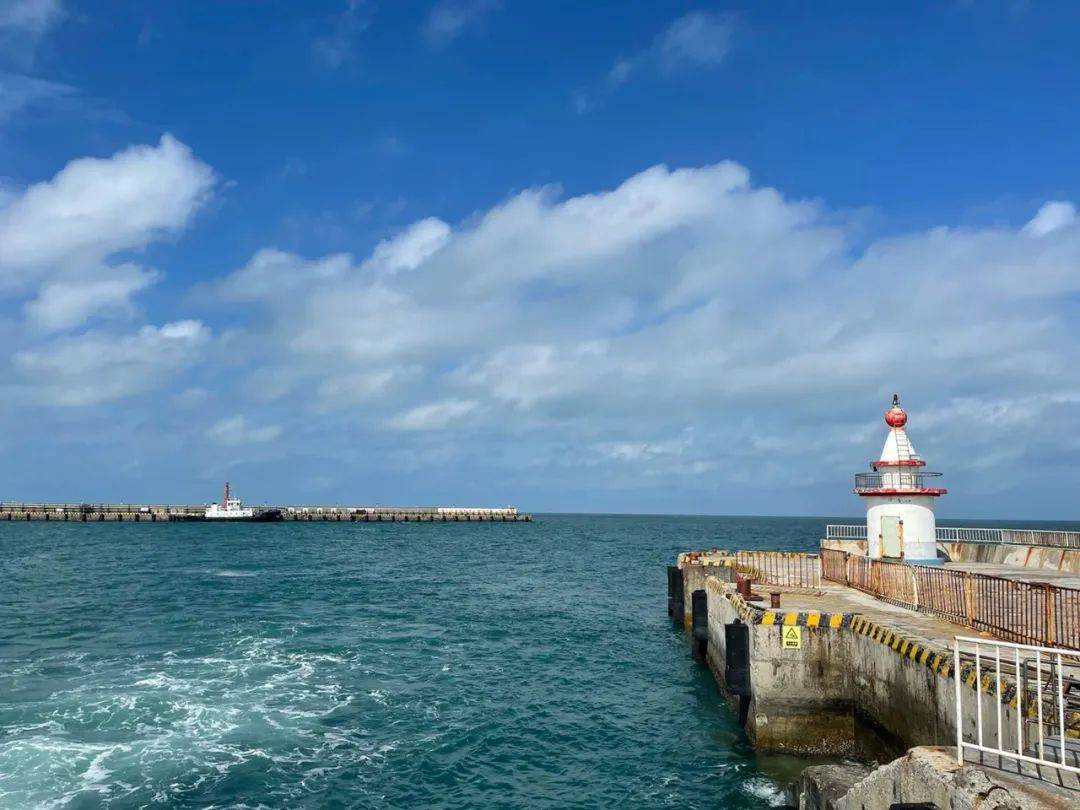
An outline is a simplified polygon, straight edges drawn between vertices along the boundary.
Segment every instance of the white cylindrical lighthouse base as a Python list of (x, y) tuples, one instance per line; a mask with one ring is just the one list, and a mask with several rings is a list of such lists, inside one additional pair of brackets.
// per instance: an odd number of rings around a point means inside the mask
[(936, 522), (933, 509), (935, 497), (926, 495), (866, 496), (868, 553), (871, 558), (898, 558), (909, 564), (937, 565)]

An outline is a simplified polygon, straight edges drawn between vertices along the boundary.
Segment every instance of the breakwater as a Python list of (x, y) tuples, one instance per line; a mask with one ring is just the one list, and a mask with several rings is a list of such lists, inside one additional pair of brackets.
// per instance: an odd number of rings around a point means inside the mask
[[(797, 791), (799, 807), (885, 809), (897, 799), (937, 802), (936, 806), (970, 806), (960, 801), (974, 780), (1018, 797), (1051, 796), (1015, 807), (1074, 807), (1078, 788), (1080, 709), (1062, 690), (1073, 652), (1067, 646), (1039, 654), (1040, 647), (995, 654), (989, 632), (976, 639), (984, 648), (962, 649), (956, 637), (971, 633), (957, 615), (941, 616), (928, 609), (911, 610), (890, 591), (863, 591), (836, 574), (826, 556), (843, 553), (825, 548), (820, 555), (754, 551), (732, 553), (715, 549), (681, 554), (668, 570), (668, 614), (689, 629), (692, 655), (708, 667), (752, 745), (759, 750), (879, 759), (911, 752), (879, 770), (807, 770)], [(1006, 588), (977, 598), (979, 608), (1009, 614)], [(974, 744), (966, 741), (965, 764), (957, 763), (956, 740), (994, 740), (978, 758), (970, 755)], [(1013, 572), (1014, 584), (1021, 587), (1027, 569), (1046, 577), (1034, 554), (1022, 553), (1036, 567)], [(1027, 757), (1027, 765), (997, 755), (995, 750)], [(824, 783), (837, 792), (827, 801), (818, 796)], [(1060, 678), (1055, 694), (1049, 670), (1053, 665)], [(1062, 752), (1037, 762), (1044, 750)], [(940, 574), (964, 574), (953, 569), (934, 569)], [(890, 573), (879, 577), (890, 585), (896, 577)], [(860, 792), (872, 784), (873, 797)], [(1015, 780), (1006, 787), (1000, 778)]]
[[(530, 522), (533, 517), (512, 507), (429, 507), (268, 505), (258, 507), (280, 510), (283, 521), (387, 522)], [(188, 521), (202, 517), (207, 505), (157, 504), (111, 504), (2, 502), (0, 506), (0, 521), (135, 522), (155, 522)]]

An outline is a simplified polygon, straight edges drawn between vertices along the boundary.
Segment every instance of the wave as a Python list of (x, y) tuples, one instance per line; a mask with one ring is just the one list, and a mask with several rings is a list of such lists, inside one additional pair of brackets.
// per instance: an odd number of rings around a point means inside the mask
[(220, 570), (212, 570), (205, 572), (214, 576), (228, 578), (250, 578), (258, 576), (258, 572), (250, 571), (242, 571), (227, 569), (222, 569)]
[(773, 807), (781, 807), (786, 805), (785, 791), (775, 783), (764, 777), (754, 777), (742, 783), (742, 790), (751, 796), (760, 800)]

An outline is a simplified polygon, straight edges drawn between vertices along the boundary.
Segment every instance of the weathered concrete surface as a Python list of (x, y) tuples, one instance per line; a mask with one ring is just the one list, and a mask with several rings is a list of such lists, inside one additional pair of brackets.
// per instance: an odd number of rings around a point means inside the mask
[(692, 592), (706, 589), (706, 579), (711, 576), (723, 582), (733, 582), (735, 569), (731, 565), (729, 553), (725, 551), (714, 549), (709, 551), (683, 553), (678, 556), (677, 563), (683, 574), (684, 598), (684, 611), (683, 622), (685, 627), (690, 627), (692, 619)]
[[(1030, 579), (1047, 578), (1044, 574), (1054, 572), (1075, 577), (1080, 576), (1080, 549), (1022, 545), (1016, 544), (963, 542), (937, 542), (938, 555), (959, 568), (997, 575), (1007, 574), (1022, 579), (1026, 568), (1031, 572)], [(820, 542), (820, 548), (843, 551), (850, 554), (862, 556), (867, 555), (867, 541), (824, 538)], [(966, 564), (979, 564), (972, 567)]]
[[(768, 627), (750, 624), (750, 663), (752, 691), (747, 707), (745, 729), (751, 742), (760, 750), (794, 753), (851, 754), (855, 746), (855, 719), (850, 665), (845, 649), (845, 640), (838, 628), (801, 628), (802, 646), (797, 650), (782, 650), (781, 626)], [(734, 711), (741, 713), (740, 698), (727, 692), (724, 676), (726, 648), (725, 624), (743, 620), (732, 602), (725, 598), (726, 585), (711, 577), (706, 585), (709, 598), (709, 639), (707, 660)]]
[(1046, 572), (1060, 572), (1064, 574), (1080, 575), (1080, 550), (1075, 549), (1005, 544), (965, 543), (938, 543), (939, 552), (948, 560), (955, 563), (975, 563), (1006, 567), (1011, 574), (1019, 569), (1038, 569), (1040, 575)]
[(874, 770), (873, 766), (847, 761), (840, 763), (812, 766), (804, 770), (799, 780), (793, 787), (795, 803), (801, 810), (833, 810), (836, 806), (836, 802), (842, 798), (857, 784), (868, 777)]
[[(822, 594), (784, 593), (779, 613), (748, 605), (735, 595), (733, 586), (709, 575), (704, 578), (708, 601), (708, 637), (707, 661), (737, 717), (745, 713), (744, 727), (751, 741), (762, 751), (849, 755), (856, 752), (857, 715), (880, 729), (894, 746), (902, 750), (918, 745), (945, 745), (955, 741), (955, 681), (949, 671), (952, 659), (948, 649), (958, 628), (949, 622), (884, 603), (854, 589), (825, 585)], [(728, 694), (723, 675), (725, 664), (725, 625), (739, 620), (749, 625), (752, 696), (748, 699)], [(962, 684), (964, 732), (973, 739), (979, 705), (971, 682)], [(802, 644), (799, 650), (783, 649), (780, 634), (784, 621), (807, 621), (814, 616), (816, 627), (801, 627)], [(1002, 705), (1003, 745), (1015, 746), (1015, 707)], [(994, 694), (984, 694), (981, 707), (984, 728), (996, 727)], [(829, 627), (827, 620), (840, 616), (844, 622), (841, 627)], [(814, 613), (823, 609), (843, 611), (839, 613)]]
[[(691, 563), (681, 558), (689, 591), (703, 583), (708, 609), (708, 643), (705, 657), (722, 691), (756, 749), (801, 754), (858, 755), (859, 718), (881, 730), (893, 752), (918, 746), (955, 744), (957, 678), (950, 649), (955, 635), (972, 632), (947, 621), (886, 603), (851, 588), (825, 582), (817, 592), (780, 589), (782, 608), (774, 610), (744, 601), (729, 581), (733, 569), (697, 559)], [(958, 768), (951, 759), (921, 754), (892, 762), (845, 805), (837, 795), (845, 777), (836, 770), (811, 793), (818, 806), (884, 808), (892, 801), (874, 804), (889, 791), (907, 801), (935, 801), (935, 797), (915, 798), (914, 786), (929, 778), (923, 771), (933, 766), (946, 775), (937, 779), (948, 802), (939, 807), (1080, 807), (1080, 793), (1067, 794), (1063, 805), (1050, 785), (1023, 787), (1024, 779), (999, 766), (987, 777), (981, 768)], [(960, 671), (961, 721), (966, 739), (974, 739), (980, 711), (987, 741), (1015, 751), (1018, 707), (1010, 700), (1007, 673), (1003, 672), (1000, 697), (992, 671), (984, 668), (981, 689), (972, 667), (965, 663)], [(731, 695), (725, 682), (726, 625), (739, 622), (748, 626), (751, 696)], [(799, 627), (802, 642), (796, 650), (784, 647), (781, 634), (785, 627)], [(996, 706), (1001, 703), (1001, 741), (997, 740)], [(1024, 789), (1019, 794), (1009, 786), (1012, 779)], [(1080, 787), (1074, 778), (1058, 784)]]
[[(1029, 779), (974, 765), (959, 766), (955, 759), (955, 748), (916, 747), (902, 757), (859, 778), (857, 770), (846, 766), (819, 766), (806, 769), (798, 785), (798, 805), (801, 810), (887, 810), (894, 803), (929, 802), (944, 810), (1063, 810), (1077, 807), (1077, 794)], [(847, 782), (851, 785), (841, 794)]]

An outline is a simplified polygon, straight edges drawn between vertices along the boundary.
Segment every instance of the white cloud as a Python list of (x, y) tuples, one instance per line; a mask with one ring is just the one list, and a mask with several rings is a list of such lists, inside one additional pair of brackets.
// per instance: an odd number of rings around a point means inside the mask
[(424, 36), (431, 45), (444, 45), (455, 39), (469, 28), (478, 25), (485, 15), (500, 7), (498, 0), (438, 0), (431, 9), (425, 20), (422, 31)]
[(594, 448), (605, 456), (618, 461), (635, 462), (654, 459), (665, 456), (681, 456), (685, 454), (692, 444), (690, 437), (684, 437), (679, 439), (651, 442), (612, 442), (595, 444)]
[(166, 134), (157, 146), (134, 146), (107, 158), (85, 158), (72, 161), (50, 180), (36, 184), (11, 197), (0, 211), (0, 292), (18, 293), (35, 284), (41, 284), (37, 299), (26, 305), (27, 316), (48, 330), (77, 327), (97, 312), (131, 313), (130, 297), (159, 278), (158, 274), (130, 263), (112, 264), (109, 259), (116, 253), (141, 249), (154, 240), (173, 235), (184, 229), (209, 197), (215, 181), (213, 171), (195, 158), (187, 147)]
[(1043, 236), (1060, 229), (1073, 225), (1077, 219), (1077, 212), (1075, 206), (1069, 201), (1054, 201), (1045, 203), (1036, 214), (1024, 227), (1025, 232), (1034, 236)]
[(422, 370), (416, 366), (403, 366), (392, 368), (371, 368), (361, 371), (340, 371), (332, 375), (324, 376), (317, 389), (318, 395), (326, 405), (352, 405), (373, 401), (385, 395), (394, 388), (420, 377)]
[(32, 35), (40, 35), (59, 21), (64, 14), (59, 0), (1, 0), (0, 5), (0, 30), (24, 32)]
[(675, 20), (659, 37), (654, 47), (660, 66), (669, 70), (681, 67), (712, 66), (718, 65), (724, 61), (730, 49), (733, 25), (733, 20), (729, 15), (697, 11), (689, 13)]
[(134, 313), (130, 297), (159, 280), (158, 274), (131, 264), (123, 264), (108, 268), (108, 273), (101, 273), (99, 278), (82, 278), (70, 281), (54, 281), (43, 285), (39, 291), (37, 298), (27, 303), (24, 308), (28, 320), (41, 330), (52, 332), (73, 328), (85, 323), (91, 314), (113, 311), (130, 316)]
[[(0, 0), (0, 56), (5, 62), (27, 68), (33, 63), (38, 48), (45, 35), (64, 19), (65, 14), (60, 0)], [(0, 110), (6, 103), (0, 99)], [(6, 88), (0, 87), (0, 97)]]
[[(775, 189), (755, 186), (742, 166), (724, 163), (695, 169), (652, 167), (609, 190), (562, 199), (554, 188), (526, 190), (457, 226), (424, 219), (384, 242), (363, 262), (340, 256), (311, 259), (275, 252), (273, 282), (254, 282), (253, 262), (223, 282), (226, 287), (247, 287), (262, 316), (239, 338), (256, 359), (252, 378), (302, 380), (287, 395), (318, 407), (360, 406), (356, 421), (419, 434), (401, 441), (422, 441), (424, 431), (469, 432), (469, 452), (507, 455), (519, 441), (532, 469), (613, 466), (603, 486), (639, 486), (642, 476), (678, 476), (764, 487), (794, 473), (811, 483), (876, 451), (873, 414), (896, 387), (924, 413), (957, 398), (991, 394), (1010, 402), (1037, 390), (1060, 398), (1080, 389), (1076, 299), (1080, 291), (1080, 227), (1059, 217), (1051, 239), (1031, 239), (1027, 228), (935, 229), (882, 239), (857, 250), (841, 216), (818, 201), (789, 200)], [(1062, 421), (1053, 398), (1033, 404), (1032, 432)], [(960, 447), (967, 425), (956, 424), (949, 433), (927, 421), (936, 442)]]
[(580, 114), (593, 108), (597, 97), (610, 93), (640, 73), (652, 71), (671, 74), (676, 71), (715, 68), (724, 62), (730, 50), (734, 27), (734, 19), (730, 14), (694, 11), (677, 18), (660, 33), (648, 47), (631, 56), (617, 58), (603, 80), (593, 90), (578, 90), (573, 97), (574, 109)]
[(24, 110), (51, 105), (61, 101), (72, 99), (76, 92), (74, 88), (68, 85), (36, 78), (9, 73), (0, 73), (0, 122), (5, 122)]
[(214, 183), (213, 171), (194, 157), (189, 148), (165, 134), (157, 146), (134, 146), (105, 159), (85, 158), (72, 161), (51, 180), (33, 185), (0, 212), (0, 282), (9, 286), (53, 268), (70, 269), (97, 262), (118, 251), (141, 248), (154, 239), (185, 228), (195, 211), (206, 201)]
[(210, 338), (210, 330), (198, 321), (184, 320), (165, 324), (161, 327), (145, 326), (133, 334), (116, 336), (98, 331), (58, 338), (45, 345), (17, 352), (12, 359), (17, 382), (31, 401), (64, 406), (87, 406), (113, 401), (152, 390), (172, 375), (179, 373), (197, 362)]
[(458, 424), (478, 410), (478, 402), (450, 399), (419, 406), (390, 418), (386, 425), (396, 430), (411, 431), (441, 430)]
[(212, 393), (203, 387), (197, 386), (185, 389), (172, 397), (172, 402), (175, 407), (182, 410), (192, 410), (199, 407), (204, 404), (212, 398)]
[(337, 69), (353, 58), (356, 40), (360, 34), (370, 26), (371, 21), (363, 0), (346, 0), (343, 9), (332, 18), (332, 30), (326, 35), (315, 40), (312, 45), (315, 56), (326, 68)]
[(306, 261), (292, 254), (273, 248), (266, 248), (257, 252), (245, 266), (214, 287), (213, 293), (227, 300), (236, 301), (267, 301), (278, 300), (284, 305), (292, 305), (291, 293), (303, 292), (328, 281), (342, 278), (351, 267), (352, 259), (348, 254), (333, 254), (314, 261)]
[(249, 444), (259, 444), (273, 441), (281, 435), (281, 427), (277, 425), (269, 425), (258, 427), (248, 425), (246, 418), (242, 414), (219, 420), (206, 433), (207, 438), (216, 443), (226, 446), (237, 446)]
[(391, 274), (403, 270), (413, 270), (439, 250), (450, 238), (450, 227), (444, 222), (432, 216), (414, 223), (391, 239), (380, 242), (376, 247), (371, 258), (365, 263), (365, 267), (371, 267), (378, 272)]

